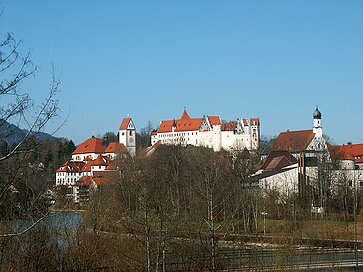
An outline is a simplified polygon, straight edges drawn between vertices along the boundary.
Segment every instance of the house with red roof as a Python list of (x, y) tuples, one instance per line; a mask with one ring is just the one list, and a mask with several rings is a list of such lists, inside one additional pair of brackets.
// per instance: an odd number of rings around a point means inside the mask
[(81, 161), (94, 160), (100, 155), (105, 155), (113, 159), (114, 159), (117, 154), (128, 154), (133, 157), (136, 153), (136, 129), (132, 120), (130, 117), (128, 117), (123, 119), (119, 129), (118, 134), (119, 142), (109, 142), (107, 137), (103, 139), (99, 139), (93, 136), (85, 141), (79, 145), (77, 147), (72, 154), (72, 161)]
[(93, 135), (92, 137), (88, 139), (76, 147), (72, 154), (72, 160), (75, 161), (82, 161), (93, 160), (97, 158), (100, 155), (104, 154), (105, 150), (105, 146), (104, 145), (103, 140), (96, 138)]
[(90, 197), (90, 192), (98, 190), (100, 186), (102, 186), (108, 183), (109, 181), (108, 179), (103, 177), (83, 176), (78, 180), (76, 185), (72, 186), (73, 194), (73, 199), (74, 203), (86, 203), (89, 201)]
[(128, 117), (123, 119), (118, 132), (119, 137), (118, 142), (109, 142), (107, 136), (103, 139), (99, 139), (93, 136), (77, 146), (72, 154), (72, 158), (59, 168), (56, 170), (56, 186), (63, 186), (68, 187), (71, 191), (72, 197), (76, 202), (79, 197), (79, 189), (82, 187), (83, 192), (87, 186), (90, 189), (95, 188), (82, 181), (87, 180), (93, 180), (98, 186), (103, 184), (103, 182), (95, 182), (101, 177), (103, 181), (107, 181), (104, 177), (108, 175), (106, 173), (115, 171), (115, 167), (113, 160), (119, 155), (124, 157), (128, 155), (135, 156), (136, 150), (136, 129), (131, 118)]
[(82, 169), (86, 163), (82, 161), (67, 161), (60, 167), (56, 170), (56, 186), (65, 185), (73, 185), (82, 175)]
[(328, 145), (328, 149), (331, 157), (334, 160), (339, 160), (341, 168), (344, 169), (348, 169), (352, 170), (354, 169), (359, 170), (359, 169), (363, 170), (363, 144), (354, 144), (350, 142), (346, 143), (348, 144), (338, 145)]
[(327, 150), (327, 144), (323, 134), (321, 119), (322, 115), (317, 107), (313, 114), (313, 129), (307, 130), (291, 131), (281, 132), (274, 142), (272, 146), (271, 151), (288, 151), (296, 157), (300, 157), (301, 153), (305, 156), (311, 157), (315, 157), (319, 152), (323, 152)]
[(249, 124), (246, 118), (237, 119), (237, 121), (222, 123), (219, 116), (204, 116), (200, 118), (194, 118), (190, 117), (185, 108), (180, 119), (166, 120), (161, 121), (157, 130), (152, 133), (151, 138), (151, 143), (153, 147), (155, 144), (176, 145), (185, 145), (202, 146), (211, 148), (215, 151), (225, 150), (230, 151), (238, 149), (242, 151), (245, 147), (249, 150), (256, 150), (259, 148), (260, 130), (260, 122), (258, 118), (251, 118)]
[(280, 133), (274, 142), (268, 155), (260, 163), (256, 168), (256, 174), (259, 178), (263, 188), (287, 188), (290, 190), (294, 189), (297, 193), (299, 186), (299, 178), (301, 182), (301, 176), (305, 180), (311, 178), (316, 178), (316, 175), (312, 169), (307, 170), (307, 166), (316, 166), (319, 159), (326, 153), (327, 147), (327, 143), (323, 136), (321, 119), (322, 115), (318, 108), (313, 112), (313, 129), (308, 130), (288, 131)]
[(273, 144), (269, 153), (256, 167), (256, 172), (254, 177), (258, 179), (260, 188), (268, 190), (276, 190), (282, 195), (288, 196), (295, 192), (301, 195), (306, 194), (307, 190), (314, 195), (314, 191), (319, 191), (319, 188), (315, 188), (319, 182), (319, 166), (322, 163), (329, 164), (330, 193), (338, 192), (338, 187), (344, 182), (352, 188), (363, 187), (363, 170), (362, 166), (363, 152), (363, 144), (350, 144), (338, 146), (329, 145), (323, 137), (321, 122), (321, 113), (317, 107), (313, 114), (313, 129), (309, 130), (289, 131), (281, 132)]

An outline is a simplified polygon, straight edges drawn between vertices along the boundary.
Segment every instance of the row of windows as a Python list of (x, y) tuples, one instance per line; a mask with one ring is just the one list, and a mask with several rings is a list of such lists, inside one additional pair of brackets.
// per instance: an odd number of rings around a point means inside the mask
[(65, 176), (67, 175), (72, 176), (76, 176), (81, 175), (81, 172), (61, 172), (56, 174), (59, 176)]
[[(175, 139), (164, 139), (163, 138), (162, 143), (166, 144), (170, 144), (174, 142), (174, 143), (178, 144), (176, 143), (185, 143), (186, 141), (186, 139), (184, 138), (179, 138)], [(188, 143), (190, 143), (190, 139), (188, 137), (187, 142)], [(197, 139), (195, 143), (196, 145), (198, 144), (198, 140)]]
[[(96, 169), (97, 166), (92, 166), (92, 169)], [(98, 169), (100, 169), (105, 166), (98, 166)]]
[(72, 178), (68, 179), (59, 179), (58, 178), (57, 183), (62, 184), (67, 184), (71, 183), (72, 184), (78, 180), (77, 178)]
[(171, 137), (182, 136), (197, 135), (198, 132), (191, 132), (191, 135), (190, 132), (185, 132), (181, 133), (181, 132), (179, 133), (175, 133), (161, 134), (160, 137)]
[[(132, 136), (132, 131), (130, 129), (129, 134), (129, 136)], [(122, 132), (121, 135), (124, 136), (125, 134), (125, 132)]]

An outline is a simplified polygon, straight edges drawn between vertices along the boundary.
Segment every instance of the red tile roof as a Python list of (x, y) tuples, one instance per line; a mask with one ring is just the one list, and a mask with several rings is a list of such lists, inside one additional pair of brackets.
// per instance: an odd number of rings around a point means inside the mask
[(120, 126), (119, 130), (123, 130), (127, 129), (127, 127), (131, 119), (129, 116), (128, 118), (124, 118)]
[(104, 153), (103, 141), (101, 139), (95, 138), (94, 136), (88, 139), (84, 142), (79, 145), (72, 154), (77, 154), (96, 153)]
[(248, 120), (245, 118), (242, 119), (243, 121), (244, 126), (248, 126)]
[(79, 179), (79, 185), (82, 186), (89, 186), (93, 180), (97, 185), (101, 185), (108, 181), (107, 180), (106, 178), (99, 178), (88, 176), (84, 176)]
[(145, 155), (148, 156), (152, 154), (155, 150), (161, 143), (161, 140), (157, 140), (159, 141), (155, 142), (155, 144), (149, 147), (145, 150)]
[(105, 158), (99, 155), (95, 160), (91, 161), (89, 161), (83, 166), (82, 171), (83, 172), (91, 172), (91, 166), (107, 166), (108, 164), (108, 163)]
[(340, 145), (336, 146), (328, 145), (329, 153), (330, 151), (331, 156), (336, 156), (340, 159), (347, 160), (353, 160), (357, 163), (363, 163), (363, 144), (353, 144), (349, 143), (346, 145)]
[(181, 117), (181, 119), (190, 119), (190, 117), (186, 111), (185, 107), (184, 110), (184, 111)]
[(84, 186), (88, 185), (87, 186), (91, 184), (92, 178), (93, 177), (87, 176), (82, 176), (79, 180), (78, 182), (80, 186)]
[(100, 154), (95, 160), (91, 162), (93, 166), (107, 166), (108, 164), (105, 160)]
[(116, 142), (112, 142), (106, 147), (105, 152), (106, 153), (110, 153), (123, 152), (127, 152), (127, 150), (125, 146), (124, 145), (124, 144)]
[(81, 172), (82, 167), (85, 165), (85, 162), (81, 161), (68, 161), (61, 166), (61, 167), (56, 170), (56, 172)]
[(251, 118), (250, 120), (250, 124), (253, 125), (259, 125), (259, 118)]
[(98, 185), (102, 185), (108, 181), (106, 178), (93, 178), (93, 179), (96, 183)]
[(220, 125), (221, 123), (220, 117), (218, 116), (208, 116), (209, 121), (211, 125), (211, 126), (216, 125)]
[(83, 172), (91, 172), (92, 161), (89, 161), (83, 166), (82, 171)]
[(271, 149), (273, 151), (279, 150), (283, 151), (296, 152), (301, 152), (305, 150), (311, 142), (313, 140), (314, 136), (313, 130), (302, 130), (300, 131), (293, 131), (281, 132), (275, 141)]
[(273, 169), (278, 169), (294, 164), (298, 162), (297, 160), (290, 152), (286, 151), (270, 151), (267, 157), (262, 161), (262, 165), (260, 165), (259, 169), (267, 170), (270, 171)]
[(237, 124), (237, 122), (233, 121), (231, 122), (230, 122), (222, 124), (221, 129), (223, 131), (232, 131), (236, 128)]
[(192, 131), (199, 130), (200, 127), (203, 119), (201, 118), (190, 118), (185, 109), (180, 119), (178, 120), (166, 120), (162, 121), (157, 132), (159, 133), (172, 132), (172, 127), (175, 123), (176, 125), (175, 132), (188, 131)]

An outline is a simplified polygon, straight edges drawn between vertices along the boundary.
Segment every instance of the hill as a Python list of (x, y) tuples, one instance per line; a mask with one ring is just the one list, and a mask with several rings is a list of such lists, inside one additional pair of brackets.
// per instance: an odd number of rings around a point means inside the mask
[[(0, 141), (1, 145), (6, 143), (9, 147), (15, 144), (17, 144), (28, 134), (28, 130), (22, 129), (17, 126), (6, 121), (0, 119)], [(59, 139), (47, 133), (41, 132), (37, 133), (31, 133), (29, 137), (30, 137), (34, 136), (36, 140), (41, 141), (55, 141), (59, 140)]]

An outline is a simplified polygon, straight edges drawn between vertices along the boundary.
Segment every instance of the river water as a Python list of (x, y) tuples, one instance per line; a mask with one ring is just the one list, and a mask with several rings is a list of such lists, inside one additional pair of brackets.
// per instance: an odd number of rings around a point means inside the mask
[(37, 222), (37, 218), (31, 220), (29, 219), (17, 219), (10, 221), (4, 220), (0, 220), (0, 234), (16, 233), (20, 233), (35, 224), (34, 228), (41, 228), (46, 227), (52, 230), (59, 230), (67, 228), (68, 229), (73, 229), (82, 223), (82, 212), (74, 211), (62, 211), (58, 212), (51, 212), (43, 219)]

